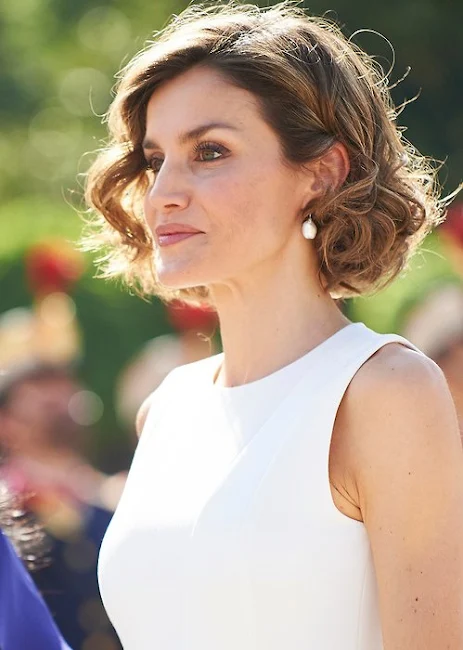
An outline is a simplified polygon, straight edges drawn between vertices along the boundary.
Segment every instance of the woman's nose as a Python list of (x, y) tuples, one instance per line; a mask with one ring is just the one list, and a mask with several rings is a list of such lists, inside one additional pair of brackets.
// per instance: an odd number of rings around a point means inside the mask
[(187, 186), (186, 173), (177, 166), (171, 165), (164, 161), (147, 191), (145, 199), (145, 209), (150, 213), (152, 212), (161, 213), (167, 210), (184, 209), (189, 204), (189, 194)]

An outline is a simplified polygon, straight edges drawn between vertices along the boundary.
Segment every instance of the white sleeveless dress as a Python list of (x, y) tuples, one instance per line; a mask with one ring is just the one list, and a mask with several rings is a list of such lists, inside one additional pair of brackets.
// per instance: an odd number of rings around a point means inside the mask
[(262, 379), (232, 389), (214, 385), (213, 378), (223, 355), (219, 355), (175, 369), (157, 390), (137, 449), (122, 498), (104, 539), (100, 553), (98, 571), (102, 599), (125, 650), (379, 650), (383, 649), (374, 567), (365, 525), (339, 512), (331, 497), (328, 467), (330, 443), (336, 413), (347, 386), (363, 362), (388, 342), (399, 342), (423, 354), (399, 334), (378, 334), (362, 323), (350, 323), (291, 364)]

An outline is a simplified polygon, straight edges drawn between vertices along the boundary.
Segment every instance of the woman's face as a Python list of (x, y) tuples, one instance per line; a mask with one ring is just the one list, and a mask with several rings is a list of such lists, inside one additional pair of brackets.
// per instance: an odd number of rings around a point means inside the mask
[(147, 106), (147, 120), (144, 149), (151, 179), (144, 203), (145, 217), (155, 241), (155, 267), (160, 283), (171, 288), (184, 288), (205, 285), (211, 287), (247, 279), (250, 273), (267, 269), (278, 263), (282, 255), (294, 253), (294, 246), (310, 248), (301, 235), (302, 208), (312, 196), (310, 175), (307, 169), (292, 169), (283, 163), (279, 139), (259, 114), (257, 101), (251, 93), (231, 85), (218, 72), (198, 67), (165, 84), (154, 92)]

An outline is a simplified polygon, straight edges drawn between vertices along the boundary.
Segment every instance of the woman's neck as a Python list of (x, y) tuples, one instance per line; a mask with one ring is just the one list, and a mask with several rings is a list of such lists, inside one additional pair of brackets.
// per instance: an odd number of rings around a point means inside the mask
[(342, 313), (334, 300), (318, 284), (311, 286), (306, 276), (298, 283), (293, 278), (291, 283), (280, 268), (274, 278), (267, 277), (268, 282), (250, 281), (221, 288), (213, 293), (220, 320), (221, 335), (224, 354), (224, 361), (215, 382), (224, 386), (236, 386), (260, 379), (296, 360), (350, 322)]

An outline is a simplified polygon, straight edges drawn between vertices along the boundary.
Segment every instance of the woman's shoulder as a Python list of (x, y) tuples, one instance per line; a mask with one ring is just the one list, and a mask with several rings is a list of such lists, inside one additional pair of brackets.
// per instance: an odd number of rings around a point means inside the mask
[[(385, 602), (398, 603), (405, 613), (410, 610), (409, 603), (427, 598), (429, 594), (445, 593), (449, 601), (454, 597), (445, 587), (449, 584), (461, 585), (462, 575), (461, 567), (463, 523), (461, 516), (463, 501), (463, 458), (456, 409), (443, 373), (437, 364), (425, 355), (396, 343), (384, 346), (361, 367), (348, 390), (348, 397), (342, 411), (342, 435), (347, 434), (352, 484), (355, 488), (355, 500), (360, 509), (368, 534), (380, 593)], [(385, 623), (392, 630), (397, 619), (391, 616)]]
[(340, 406), (338, 422), (342, 424), (343, 432), (349, 439), (349, 447), (356, 450), (353, 472), (357, 480), (366, 473), (366, 468), (378, 468), (378, 463), (394, 465), (398, 457), (407, 456), (410, 460), (425, 446), (429, 449), (436, 449), (443, 445), (458, 451), (460, 443), (456, 411), (445, 376), (439, 366), (427, 356), (398, 342), (392, 342), (384, 345), (363, 364), (354, 377)]
[(389, 335), (384, 335), (386, 339), (385, 343), (361, 366), (352, 383), (356, 390), (363, 393), (366, 391), (372, 395), (381, 390), (398, 388), (422, 383), (424, 389), (427, 382), (435, 383), (445, 381), (443, 373), (439, 366), (430, 358), (403, 337), (390, 334), (391, 340), (388, 340)]
[(453, 406), (447, 383), (443, 372), (437, 364), (414, 346), (409, 347), (407, 339), (397, 340), (391, 337), (363, 363), (353, 378), (346, 393), (345, 408), (349, 410), (353, 418), (365, 419), (369, 416), (374, 420), (384, 411), (395, 414), (404, 419), (410, 416), (410, 408), (418, 409), (427, 406), (430, 400), (436, 404), (439, 402), (447, 404), (447, 408)]
[(359, 368), (348, 387), (337, 412), (334, 436), (343, 451), (342, 478), (365, 519), (369, 510), (371, 515), (373, 501), (382, 493), (391, 504), (400, 494), (393, 494), (392, 487), (412, 479), (412, 474), (421, 466), (424, 474), (437, 472), (437, 465), (449, 465), (449, 458), (457, 457), (462, 453), (456, 410), (444, 374), (436, 363), (421, 352), (394, 341), (382, 346)]

